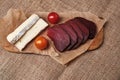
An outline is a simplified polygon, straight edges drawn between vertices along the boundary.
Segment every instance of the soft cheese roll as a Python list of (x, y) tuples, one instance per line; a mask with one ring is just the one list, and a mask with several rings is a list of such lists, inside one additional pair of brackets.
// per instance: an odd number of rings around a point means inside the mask
[(7, 40), (12, 44), (15, 44), (27, 31), (38, 21), (39, 17), (38, 15), (34, 14), (33, 14), (19, 26), (11, 33), (7, 36)]
[(47, 22), (45, 22), (41, 17), (36, 23), (33, 27), (32, 25), (32, 28), (27, 31), (23, 37), (19, 40), (18, 39), (18, 43), (17, 41), (15, 45), (20, 51), (23, 50), (24, 47), (33, 39), (42, 31), (48, 26)]

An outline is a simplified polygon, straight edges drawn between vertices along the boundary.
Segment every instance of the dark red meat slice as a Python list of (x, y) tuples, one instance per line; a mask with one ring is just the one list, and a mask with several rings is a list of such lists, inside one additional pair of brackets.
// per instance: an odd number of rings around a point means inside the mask
[(78, 48), (82, 42), (83, 38), (82, 32), (81, 31), (77, 24), (73, 21), (75, 20), (70, 20), (66, 22), (66, 24), (70, 24), (76, 33), (78, 37), (77, 40), (78, 40), (76, 44), (71, 48), (73, 49)]
[(53, 42), (57, 50), (61, 52), (65, 50), (68, 46), (70, 43), (70, 39), (68, 34), (62, 29), (58, 27), (54, 26), (55, 27), (48, 28), (47, 34), (48, 36)]
[(93, 22), (81, 17), (77, 17), (74, 19), (77, 19), (85, 25), (89, 30), (89, 37), (87, 38), (92, 39), (95, 37), (97, 30), (96, 24)]
[(63, 23), (65, 24), (59, 24), (59, 28), (60, 26), (66, 33), (67, 31), (68, 36), (69, 35), (71, 42), (70, 40), (70, 45), (65, 49), (67, 50), (71, 50), (73, 46), (77, 43), (77, 41), (78, 35), (77, 37), (76, 33), (70, 24), (69, 24)]
[(83, 39), (82, 43), (85, 43), (87, 40), (89, 35), (89, 31), (84, 24), (79, 21), (79, 19), (75, 19), (77, 18), (73, 19), (75, 23), (79, 26), (80, 30), (82, 31)]

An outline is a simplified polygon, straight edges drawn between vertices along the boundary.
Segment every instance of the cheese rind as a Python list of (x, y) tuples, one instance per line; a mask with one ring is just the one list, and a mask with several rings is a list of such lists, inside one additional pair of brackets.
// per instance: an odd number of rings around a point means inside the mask
[(15, 44), (27, 31), (38, 21), (39, 17), (38, 15), (34, 14), (33, 14), (19, 26), (18, 27), (17, 29), (16, 29), (11, 33), (7, 36), (7, 40), (12, 44)]
[(49, 25), (47, 24), (41, 17), (32, 28), (28, 30), (25, 34), (19, 41), (15, 43), (15, 45), (20, 51), (23, 50), (24, 47), (33, 39), (44, 29)]

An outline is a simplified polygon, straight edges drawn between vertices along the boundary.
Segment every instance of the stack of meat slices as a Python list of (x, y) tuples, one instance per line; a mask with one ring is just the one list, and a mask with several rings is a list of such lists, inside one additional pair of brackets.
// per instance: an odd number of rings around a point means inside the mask
[(81, 17), (74, 17), (76, 18), (67, 21), (67, 22), (53, 26), (53, 27), (48, 28), (47, 34), (48, 36), (53, 42), (57, 50), (61, 52), (71, 50), (78, 48), (81, 44), (83, 44), (89, 39), (93, 39), (95, 37), (97, 30), (96, 24), (93, 22), (85, 19)]

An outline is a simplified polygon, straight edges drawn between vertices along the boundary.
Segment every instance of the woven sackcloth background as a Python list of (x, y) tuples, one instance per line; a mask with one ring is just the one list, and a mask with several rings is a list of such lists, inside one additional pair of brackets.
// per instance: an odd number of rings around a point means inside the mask
[(120, 80), (120, 8), (120, 0), (0, 0), (0, 17), (3, 17), (7, 12), (10, 8), (18, 8), (22, 9), (27, 13), (32, 13), (40, 11), (42, 12), (45, 11), (49, 12), (54, 11), (60, 12), (75, 11), (89, 11), (99, 16), (103, 17), (107, 19), (107, 22), (105, 26), (104, 35), (105, 35), (103, 44), (99, 49), (92, 51), (88, 52), (84, 55), (80, 56), (66, 66), (64, 66), (58, 63), (54, 60), (48, 56), (33, 55), (27, 54), (13, 54), (8, 52), (4, 50), (0, 47), (0, 80)]

